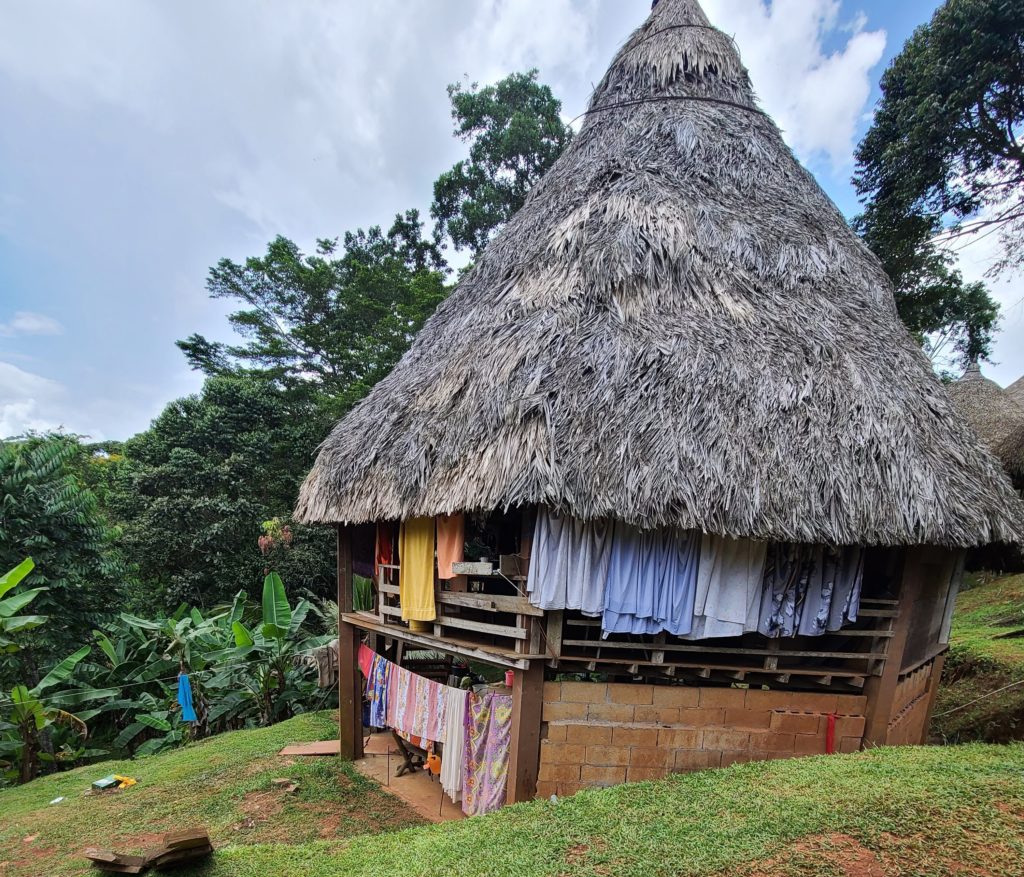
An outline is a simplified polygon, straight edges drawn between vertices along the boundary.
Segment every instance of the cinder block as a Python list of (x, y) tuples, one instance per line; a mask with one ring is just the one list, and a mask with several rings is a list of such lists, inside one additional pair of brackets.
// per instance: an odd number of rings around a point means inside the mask
[(798, 755), (816, 755), (825, 754), (826, 750), (826, 737), (822, 734), (817, 734), (813, 735), (796, 735), (794, 745), (794, 753)]
[(612, 742), (613, 726), (608, 725), (578, 724), (570, 724), (565, 726), (566, 730), (566, 742), (587, 745), (606, 745)]
[(724, 708), (685, 708), (680, 710), (679, 724), (684, 726), (701, 728), (711, 726), (721, 726), (724, 722), (725, 712)]
[(536, 794), (537, 799), (549, 799), (550, 796), (557, 793), (557, 788), (556, 783), (545, 781), (537, 783)]
[(663, 728), (658, 732), (657, 745), (664, 748), (673, 749), (686, 749), (695, 750), (700, 749), (702, 738), (704, 732), (698, 729), (676, 728)]
[(769, 710), (753, 710), (744, 708), (726, 708), (723, 724), (726, 728), (760, 730), (765, 730), (769, 728), (773, 712)]
[(864, 715), (867, 707), (867, 698), (863, 695), (837, 695), (836, 712), (847, 715)]
[(793, 753), (795, 744), (795, 735), (791, 733), (781, 733), (773, 731), (766, 732), (751, 732), (749, 747), (752, 752)]
[(618, 746), (631, 746), (656, 747), (658, 743), (659, 731), (655, 728), (641, 728), (618, 726), (613, 729), (612, 744)]
[(609, 746), (590, 746), (585, 749), (585, 763), (592, 766), (624, 766), (629, 764), (629, 749), (621, 747)]
[(578, 764), (558, 764), (542, 763), (539, 768), (538, 777), (540, 781), (563, 782), (579, 782), (580, 778), (581, 766)]
[(718, 751), (688, 750), (676, 750), (674, 760), (674, 772), (690, 772), (721, 767), (722, 753)]
[(770, 728), (774, 731), (796, 734), (818, 734), (820, 717), (816, 714), (803, 713), (772, 712)]
[(581, 784), (592, 786), (610, 786), (626, 782), (626, 767), (604, 767), (585, 765), (582, 769), (580, 777)]
[(665, 707), (641, 705), (634, 706), (634, 720), (638, 723), (647, 723), (665, 725), (678, 724), (680, 716), (680, 709), (675, 707)]
[(653, 704), (653, 686), (646, 684), (619, 684), (613, 683), (608, 685), (608, 698), (609, 702), (618, 704), (649, 705)]
[(542, 739), (550, 740), (552, 742), (566, 742), (566, 732), (567, 726), (563, 724), (558, 724), (546, 723), (542, 725)]
[(586, 719), (588, 715), (588, 704), (584, 703), (561, 702), (543, 703), (542, 710), (542, 720), (547, 722)]
[(580, 791), (583, 786), (578, 783), (556, 783), (556, 794), (561, 798), (565, 798), (570, 797)]
[(726, 688), (700, 688), (699, 693), (699, 707), (741, 708), (745, 707), (746, 689)]
[(746, 763), (754, 760), (752, 754), (748, 751), (729, 751), (721, 753), (721, 767), (725, 768), (733, 764)]
[(786, 709), (792, 711), (815, 712), (826, 715), (837, 711), (838, 696), (833, 694), (812, 692), (788, 692), (788, 705)]
[(648, 768), (659, 768), (666, 770), (674, 761), (674, 756), (672, 750), (657, 748), (634, 747), (629, 750), (629, 767)]
[(862, 738), (864, 733), (866, 722), (865, 718), (861, 716), (837, 716), (835, 733), (837, 738), (844, 737), (853, 737)]
[(662, 779), (671, 771), (665, 768), (657, 768), (635, 767), (632, 766), (628, 768), (626, 776), (628, 782), (638, 782)]
[(702, 741), (702, 749), (710, 751), (732, 752), (749, 749), (750, 733), (743, 731), (709, 729), (704, 731)]
[(561, 685), (561, 702), (586, 703), (605, 703), (607, 694), (607, 685), (603, 683), (577, 682), (563, 681)]
[(547, 741), (541, 741), (541, 763), (556, 764), (581, 764), (585, 760), (587, 747), (580, 745)]
[(589, 707), (588, 716), (591, 721), (601, 721), (622, 724), (632, 723), (634, 719), (634, 706), (626, 704), (606, 704), (591, 703)]
[(699, 689), (681, 686), (654, 686), (652, 694), (654, 706), (681, 708), (694, 708), (698, 706), (699, 700)]
[(745, 698), (745, 706), (752, 710), (785, 710), (792, 709), (791, 700), (792, 692), (774, 690), (766, 691), (758, 689), (748, 689)]
[(543, 692), (543, 702), (557, 702), (561, 701), (561, 682), (545, 682)]
[(844, 753), (852, 753), (860, 751), (862, 741), (862, 737), (842, 737), (837, 751)]

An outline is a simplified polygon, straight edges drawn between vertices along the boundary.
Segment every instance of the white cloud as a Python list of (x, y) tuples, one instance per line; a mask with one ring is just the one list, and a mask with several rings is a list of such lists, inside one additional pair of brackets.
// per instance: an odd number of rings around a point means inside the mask
[[(705, 0), (704, 6), (712, 21), (736, 38), (764, 108), (777, 120), (788, 142), (803, 161), (812, 161), (824, 155), (836, 170), (850, 167), (855, 142), (872, 88), (873, 70), (882, 58), (887, 40), (885, 30), (866, 30), (867, 22), (863, 14), (843, 22), (841, 0), (773, 0), (769, 6), (764, 0)], [(825, 53), (825, 42), (830, 36), (844, 39), (841, 50)]]
[(59, 322), (52, 318), (42, 314), (26, 311), (17, 311), (9, 322), (0, 323), (0, 336), (10, 337), (24, 335), (63, 335), (63, 328)]
[(0, 439), (22, 434), (28, 431), (45, 431), (59, 428), (61, 424), (49, 418), (39, 409), (62, 403), (66, 390), (57, 382), (24, 370), (12, 364), (0, 361)]

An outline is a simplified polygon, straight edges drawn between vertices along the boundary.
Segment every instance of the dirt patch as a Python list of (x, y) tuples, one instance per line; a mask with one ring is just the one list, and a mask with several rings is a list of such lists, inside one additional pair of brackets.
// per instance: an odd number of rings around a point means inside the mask
[(807, 838), (790, 846), (785, 853), (766, 862), (754, 863), (749, 870), (740, 872), (746, 877), (776, 877), (780, 875), (807, 874), (835, 875), (839, 877), (886, 877), (889, 873), (873, 852), (854, 838), (844, 834), (833, 833), (826, 835)]

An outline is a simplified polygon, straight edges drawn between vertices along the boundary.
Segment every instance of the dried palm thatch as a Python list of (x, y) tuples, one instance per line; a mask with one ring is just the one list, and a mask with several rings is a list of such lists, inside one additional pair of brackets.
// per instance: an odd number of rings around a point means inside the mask
[(983, 376), (978, 362), (973, 362), (962, 377), (947, 387), (955, 406), (989, 448), (993, 450), (1005, 466), (1006, 462), (998, 450), (1004, 441), (1019, 427), (1024, 426), (1024, 408), (1018, 405), (1010, 395), (994, 381)]
[(996, 453), (1015, 485), (1024, 491), (1024, 422), (1011, 432), (996, 448)]
[(749, 78), (729, 37), (711, 27), (696, 0), (661, 0), (646, 23), (630, 38), (597, 88), (580, 134), (421, 332), (402, 362), (331, 433), (301, 491), (296, 514), (307, 522), (358, 522), (544, 502), (585, 519), (610, 515), (643, 527), (672, 523), (724, 535), (844, 543), (969, 545), (1021, 538), (1022, 507), (994, 458), (977, 441), (897, 318), (891, 286), (881, 268), (756, 104)]
[(1023, 376), (1006, 388), (1006, 391), (1015, 402), (1023, 408), (1024, 408), (1024, 376)]

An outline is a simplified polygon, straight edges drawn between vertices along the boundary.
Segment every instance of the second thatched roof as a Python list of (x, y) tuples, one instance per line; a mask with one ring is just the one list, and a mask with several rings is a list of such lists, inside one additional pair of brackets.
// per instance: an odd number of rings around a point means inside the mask
[(979, 444), (897, 318), (891, 286), (878, 262), (786, 146), (776, 126), (759, 108), (732, 39), (711, 26), (696, 0), (663, 0), (626, 44), (597, 88), (581, 133), (422, 331), (398, 366), (331, 433), (301, 491), (296, 514), (305, 521), (351, 523), (543, 503), (582, 518), (613, 517), (644, 527), (672, 524), (722, 535), (832, 543), (969, 545), (1021, 539), (1022, 506), (993, 456)]
[(998, 457), (1007, 471), (1021, 463), (1012, 450), (1013, 442), (1007, 443), (1013, 434), (1024, 428), (1024, 410), (1009, 393), (992, 380), (983, 375), (978, 362), (973, 362), (961, 378), (948, 385), (947, 389), (956, 407), (985, 443)]

